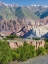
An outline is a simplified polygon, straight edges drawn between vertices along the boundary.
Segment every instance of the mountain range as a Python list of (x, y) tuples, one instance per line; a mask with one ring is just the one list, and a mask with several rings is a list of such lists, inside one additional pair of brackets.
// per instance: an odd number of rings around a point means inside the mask
[[(35, 37), (36, 36), (36, 37), (40, 37), (44, 35), (48, 32), (48, 6), (42, 6), (42, 5), (29, 5), (29, 6), (20, 6), (16, 4), (5, 4), (5, 3), (0, 2), (0, 33), (6, 34), (6, 35), (8, 35), (14, 32), (14, 31), (17, 35), (22, 36), (22, 37), (25, 36), (27, 33), (30, 34), (29, 32), (31, 31), (32, 32), (32, 34)], [(44, 30), (42, 31), (42, 30)], [(32, 31), (31, 30), (32, 30)], [(28, 37), (28, 36), (27, 36)], [(25, 37), (26, 38), (26, 37)]]

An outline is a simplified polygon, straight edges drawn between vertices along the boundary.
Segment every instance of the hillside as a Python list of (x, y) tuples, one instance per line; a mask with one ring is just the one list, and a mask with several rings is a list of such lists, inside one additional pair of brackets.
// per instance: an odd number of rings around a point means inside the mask
[(33, 23), (31, 22), (36, 22), (34, 21), (39, 19), (39, 17), (28, 9), (27, 9), (24, 7), (22, 7), (16, 4), (7, 4), (0, 2), (0, 33), (3, 32), (1, 33), (10, 34), (12, 32), (18, 33), (17, 32), (21, 29), (23, 28), (21, 27), (28, 26), (28, 24)]
[(26, 7), (37, 15), (42, 19), (48, 16), (48, 6), (36, 5), (31, 5)]
[[(25, 34), (23, 35), (23, 38), (41, 37), (44, 36), (48, 32), (48, 17), (46, 17), (37, 21), (37, 20), (35, 24), (33, 24), (33, 26), (31, 25), (27, 28), (26, 29), (28, 29), (28, 30), (25, 30), (25, 28), (22, 30), (22, 34)], [(26, 31), (26, 33), (24, 33)], [(32, 26), (30, 27), (30, 26)], [(29, 29), (28, 28), (29, 28)]]
[(7, 19), (8, 20), (13, 20), (14, 19), (15, 20), (17, 18), (14, 14), (14, 12), (15, 10), (11, 8), (6, 6), (2, 3), (1, 5), (0, 3), (0, 15), (4, 17), (3, 18)]
[(21, 17), (22, 19), (22, 16), (24, 20), (24, 17), (27, 18), (34, 20), (40, 19), (39, 18), (39, 17), (28, 9), (25, 8), (15, 4), (8, 4), (8, 5), (1, 2), (0, 3), (0, 15), (4, 17), (5, 19), (10, 20), (14, 20), (18, 18), (16, 17), (20, 18)]
[(42, 23), (40, 22), (47, 24), (48, 24), (48, 16), (44, 18), (37, 21), (39, 22)]
[(23, 18), (21, 19), (26, 18), (28, 18), (34, 20), (38, 20), (40, 18), (28, 9), (24, 7), (18, 7), (15, 12), (15, 15), (19, 18)]
[[(48, 25), (48, 6), (42, 6), (42, 5), (30, 5), (30, 6), (20, 6), (16, 4), (5, 4), (5, 3), (0, 2), (0, 33), (7, 34), (8, 35), (11, 34), (12, 32), (15, 32), (18, 35), (23, 37), (25, 35), (25, 36), (28, 36), (28, 37), (31, 36), (31, 34), (29, 34), (29, 31), (31, 33), (32, 32), (32, 29), (34, 33), (32, 33), (32, 36), (36, 37), (37, 36), (37, 37), (40, 37), (42, 36), (48, 32), (48, 29), (47, 28), (48, 28), (47, 24)], [(44, 27), (46, 27), (44, 28)], [(42, 31), (42, 30), (44, 30)], [(35, 33), (35, 35), (34, 34)], [(46, 30), (47, 29), (47, 30)], [(44, 31), (44, 32), (43, 32)]]

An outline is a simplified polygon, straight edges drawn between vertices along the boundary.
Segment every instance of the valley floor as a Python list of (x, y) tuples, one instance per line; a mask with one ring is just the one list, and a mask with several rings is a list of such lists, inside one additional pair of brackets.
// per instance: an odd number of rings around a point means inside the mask
[(26, 60), (28, 61), (20, 62), (16, 62), (16, 61), (9, 64), (48, 64), (48, 55), (42, 55), (44, 56), (39, 56), (32, 59)]

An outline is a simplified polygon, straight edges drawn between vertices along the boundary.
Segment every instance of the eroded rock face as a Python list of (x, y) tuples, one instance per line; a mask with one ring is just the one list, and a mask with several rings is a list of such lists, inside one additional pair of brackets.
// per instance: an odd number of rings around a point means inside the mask
[(39, 26), (41, 27), (37, 26), (39, 27), (33, 29), (34, 32), (36, 33), (37, 37), (41, 37), (48, 32), (48, 23), (47, 25)]
[[(27, 30), (29, 28), (29, 30), (26, 33), (25, 35), (27, 35), (28, 34), (30, 36), (32, 34), (33, 36), (35, 36), (35, 37), (41, 37), (47, 33), (48, 33), (48, 17), (45, 18), (43, 19), (41, 19), (37, 21), (36, 22), (31, 24), (31, 25), (28, 25)], [(30, 32), (32, 30), (32, 33)], [(27, 38), (28, 36), (24, 38)], [(23, 30), (22, 32), (24, 32)], [(23, 29), (24, 30), (25, 28)], [(24, 34), (24, 33), (23, 33)], [(31, 33), (31, 34), (30, 33)], [(30, 34), (30, 35), (29, 34)]]
[[(30, 40), (25, 40), (27, 43), (32, 45), (35, 46), (35, 49), (38, 49), (38, 47), (44, 47), (45, 43), (45, 41), (43, 40), (32, 40), (28, 39)], [(9, 41), (8, 43), (11, 48), (14, 49), (20, 47), (18, 46), (23, 46), (23, 43), (25, 42), (19, 41), (21, 42), (17, 41), (19, 42), (15, 41), (11, 42), (13, 41)]]
[[(12, 32), (15, 32), (17, 35), (19, 35), (19, 36), (23, 36), (32, 29), (33, 30), (33, 34), (36, 34), (32, 36), (40, 37), (42, 36), (48, 32), (48, 26), (47, 25), (48, 25), (48, 6), (41, 6), (41, 5), (38, 5), (38, 6), (37, 5), (31, 5), (31, 6), (22, 7), (16, 4), (5, 4), (5, 3), (0, 2), (0, 33), (3, 33), (3, 34), (10, 35)], [(40, 18), (40, 14), (43, 14), (44, 16), (43, 19)], [(31, 10), (31, 11), (30, 11)], [(44, 13), (43, 12), (44, 12)], [(39, 14), (39, 15), (38, 14)], [(47, 14), (47, 15), (46, 14)], [(38, 16), (37, 16), (38, 15)], [(38, 21), (37, 21), (38, 20)]]
[[(10, 34), (13, 32), (17, 33), (17, 32), (26, 24), (22, 22), (20, 25), (20, 22), (17, 20), (6, 20), (2, 19), (4, 20), (0, 21), (0, 34), (1, 32), (9, 35)], [(21, 26), (21, 24), (22, 24), (22, 25)]]
[(8, 35), (9, 35), (14, 32), (18, 35), (20, 36), (24, 36), (26, 33), (30, 34), (28, 33), (31, 29), (33, 32), (32, 31), (33, 36), (37, 37), (41, 37), (47, 33), (48, 31), (48, 17), (46, 17), (46, 18), (38, 20), (39, 21), (33, 22), (29, 22), (31, 23), (23, 22), (25, 21), (20, 19), (16, 20), (4, 20), (4, 18), (1, 22), (0, 20), (0, 33), (2, 33)]
[(41, 37), (48, 32), (48, 16), (45, 18), (41, 19), (37, 21), (36, 25), (37, 26), (32, 29), (35, 31), (35, 32), (37, 36), (37, 37)]
[(10, 47), (10, 48), (14, 49), (20, 47), (18, 46), (23, 46), (23, 43), (21, 42), (8, 42)]

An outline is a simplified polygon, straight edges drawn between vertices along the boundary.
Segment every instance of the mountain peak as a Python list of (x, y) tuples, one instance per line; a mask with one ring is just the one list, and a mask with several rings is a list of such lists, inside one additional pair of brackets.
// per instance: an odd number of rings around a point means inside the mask
[(7, 7), (9, 6), (10, 7), (19, 7), (19, 5), (17, 4), (12, 3), (14, 4), (7, 4), (0, 1), (0, 6), (4, 6), (3, 5)]
[(48, 6), (40, 5), (30, 5), (28, 6), (37, 7), (41, 7), (39, 6), (47, 8)]

